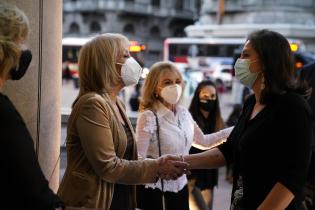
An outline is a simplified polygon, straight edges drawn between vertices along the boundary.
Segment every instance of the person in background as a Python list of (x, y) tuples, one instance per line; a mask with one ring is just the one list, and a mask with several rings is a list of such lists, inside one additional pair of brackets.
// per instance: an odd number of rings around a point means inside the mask
[[(264, 29), (252, 32), (248, 37), (240, 57), (235, 64), (236, 76), (242, 83), (253, 90), (254, 95), (249, 96), (245, 103), (239, 120), (225, 143), (211, 150), (188, 156), (184, 156), (184, 160), (188, 163), (192, 169), (203, 168), (216, 168), (234, 162), (232, 197), (231, 202), (231, 209), (284, 210), (297, 210), (302, 209), (303, 193), (303, 188), (305, 184), (310, 161), (313, 129), (313, 114), (305, 98), (309, 95), (309, 88), (300, 82), (295, 73), (290, 46), (286, 38), (276, 32)], [(180, 159), (174, 155), (174, 160)]]
[(58, 193), (67, 206), (115, 210), (134, 210), (136, 205), (135, 184), (152, 183), (156, 182), (158, 177), (169, 179), (175, 179), (184, 173), (187, 166), (184, 162), (167, 161), (163, 156), (157, 159), (138, 160), (137, 150), (133, 129), (122, 102), (117, 96), (123, 87), (137, 84), (143, 69), (129, 54), (129, 41), (124, 35), (107, 33), (95, 37), (81, 48), (79, 58), (80, 89), (79, 94), (74, 102), (68, 123), (66, 143), (67, 151), (67, 167), (59, 189)]
[[(304, 204), (307, 210), (310, 210), (315, 209), (315, 123), (313, 123), (312, 155), (311, 158), (309, 170), (306, 185), (304, 189), (305, 199), (305, 200)], [(311, 63), (302, 67), (299, 71), (301, 80), (307, 82), (312, 89), (311, 97), (309, 98), (308, 102), (314, 114), (315, 110), (315, 63)]]
[[(222, 118), (219, 104), (219, 100), (215, 85), (211, 80), (206, 80), (199, 83), (196, 89), (190, 105), (189, 110), (193, 118), (198, 125), (205, 134), (209, 134), (220, 130), (224, 128), (224, 123)], [(218, 185), (218, 169), (203, 169), (199, 170), (192, 170), (189, 179), (189, 193), (190, 191), (189, 199), (191, 208), (205, 210), (211, 210), (213, 206), (213, 191), (214, 187)], [(189, 154), (195, 154), (204, 151), (204, 148), (201, 148), (197, 145), (193, 145), (190, 150)]]
[[(64, 208), (64, 204), (55, 193), (51, 190), (38, 162), (34, 149), (33, 141), (31, 136), (22, 117), (8, 97), (0, 92), (0, 119), (1, 151), (0, 155), (1, 171), (1, 190), (4, 192), (0, 198), (1, 204), (1, 209), (12, 210), (60, 210)], [(4, 86), (7, 80), (18, 80), (22, 78), (26, 72), (33, 56), (29, 50), (22, 49), (22, 45), (26, 42), (29, 31), (29, 21), (23, 11), (12, 5), (0, 3), (0, 91)]]
[[(161, 155), (171, 154), (180, 156), (188, 154), (191, 146), (193, 142), (202, 146), (210, 148), (223, 142), (229, 134), (232, 129), (223, 130), (217, 133), (205, 135), (194, 120), (187, 108), (179, 105), (179, 99), (181, 98), (184, 86), (182, 75), (177, 68), (172, 62), (157, 62), (151, 67), (144, 84), (143, 91), (142, 100), (140, 104), (140, 112), (137, 123), (136, 132), (136, 136), (139, 156), (146, 157), (157, 158)], [(178, 209), (183, 210), (189, 210), (187, 179), (186, 175), (182, 175), (176, 180), (171, 180), (167, 181), (161, 179), (157, 182), (153, 184), (147, 184), (143, 190), (143, 197), (139, 198), (139, 207), (144, 210), (158, 210), (163, 209), (163, 202), (165, 205), (165, 209), (170, 210)]]
[(134, 90), (134, 91), (131, 96), (129, 100), (129, 103), (132, 111), (137, 111), (139, 110), (140, 98), (141, 83), (139, 81), (139, 83), (135, 85)]

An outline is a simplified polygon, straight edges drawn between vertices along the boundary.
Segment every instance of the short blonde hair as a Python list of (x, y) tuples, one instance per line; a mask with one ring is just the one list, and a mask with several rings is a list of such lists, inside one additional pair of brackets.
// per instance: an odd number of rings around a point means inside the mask
[(0, 38), (3, 39), (9, 40), (17, 43), (21, 43), (25, 41), (27, 39), (29, 31), (29, 21), (25, 13), (15, 6), (3, 3), (0, 3)]
[(125, 49), (126, 44), (129, 45), (129, 40), (124, 36), (120, 34), (115, 34), (107, 33), (98, 36), (94, 38), (83, 46), (80, 51), (79, 60), (79, 69), (80, 87), (80, 91), (79, 96), (87, 92), (94, 91), (100, 93), (108, 92), (112, 86), (118, 84), (121, 79), (116, 69), (115, 65), (118, 57), (122, 55)]
[(3, 77), (7, 75), (13, 66), (17, 65), (18, 59), (20, 55), (21, 49), (19, 45), (27, 39), (29, 28), (29, 23), (28, 19), (24, 13), (24, 12), (19, 9), (15, 6), (3, 3), (0, 3), (0, 76)]
[(154, 109), (158, 108), (156, 106), (158, 101), (158, 97), (156, 96), (155, 91), (160, 80), (162, 75), (169, 71), (178, 73), (181, 80), (183, 90), (184, 88), (184, 84), (182, 76), (180, 72), (173, 62), (166, 61), (161, 61), (163, 62), (158, 62), (152, 65), (150, 69), (149, 73), (146, 78), (143, 88), (143, 94), (141, 100), (140, 107), (139, 109), (141, 112), (147, 109)]

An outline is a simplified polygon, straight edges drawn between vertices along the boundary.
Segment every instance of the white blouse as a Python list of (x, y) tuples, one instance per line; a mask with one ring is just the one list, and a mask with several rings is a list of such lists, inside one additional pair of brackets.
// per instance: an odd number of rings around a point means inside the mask
[[(159, 126), (161, 151), (162, 155), (168, 154), (179, 155), (187, 155), (193, 143), (207, 148), (212, 148), (224, 142), (234, 127), (231, 127), (212, 134), (204, 135), (202, 131), (193, 119), (190, 113), (185, 107), (179, 106), (176, 107), (176, 115), (161, 103), (159, 103), (157, 113)], [(136, 135), (138, 153), (141, 158), (158, 158), (159, 154), (156, 130), (157, 129), (155, 116), (151, 110), (147, 110), (139, 114), (137, 122)], [(176, 180), (170, 180), (168, 181), (164, 180), (164, 191), (177, 192), (181, 190), (187, 183), (187, 178), (185, 174)], [(161, 184), (161, 179), (159, 181), (153, 184), (147, 184), (146, 187), (162, 189)]]

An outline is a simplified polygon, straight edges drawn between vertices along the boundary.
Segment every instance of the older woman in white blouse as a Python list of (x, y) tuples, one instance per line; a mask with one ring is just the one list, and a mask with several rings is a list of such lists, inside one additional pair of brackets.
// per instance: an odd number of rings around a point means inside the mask
[[(142, 99), (140, 107), (141, 112), (138, 118), (136, 131), (138, 152), (140, 156), (145, 157), (157, 158), (161, 155), (171, 154), (176, 155), (185, 155), (189, 153), (189, 150), (192, 145), (207, 148), (213, 147), (223, 142), (233, 129), (229, 128), (213, 134), (205, 135), (194, 121), (187, 108), (177, 105), (181, 96), (184, 85), (182, 77), (176, 66), (170, 62), (158, 62), (152, 66), (145, 82), (144, 86)], [(158, 210), (163, 209), (162, 204), (163, 199), (165, 203), (165, 209), (172, 210), (176, 209), (185, 210), (189, 210), (187, 183), (187, 177), (184, 175), (176, 180), (168, 181), (160, 180), (154, 184), (149, 184), (145, 185), (144, 193), (138, 199), (139, 206), (144, 210), (148, 209), (153, 210)]]

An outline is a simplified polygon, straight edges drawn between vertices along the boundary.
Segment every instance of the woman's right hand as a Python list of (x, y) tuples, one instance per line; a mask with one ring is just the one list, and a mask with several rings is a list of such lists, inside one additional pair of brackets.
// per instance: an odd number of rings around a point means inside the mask
[(188, 171), (188, 167), (189, 165), (185, 162), (183, 162), (179, 156), (170, 155), (166, 155), (159, 158), (158, 159), (158, 174), (159, 178), (167, 180), (173, 179), (174, 180), (178, 178), (184, 174), (186, 174), (191, 173)]

